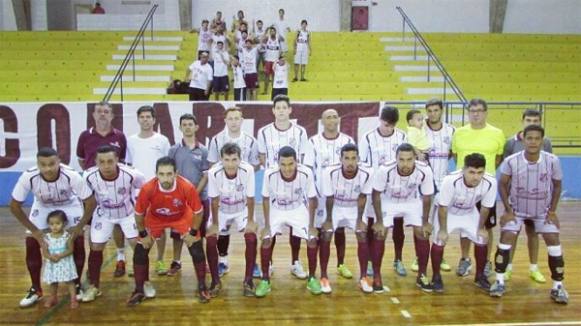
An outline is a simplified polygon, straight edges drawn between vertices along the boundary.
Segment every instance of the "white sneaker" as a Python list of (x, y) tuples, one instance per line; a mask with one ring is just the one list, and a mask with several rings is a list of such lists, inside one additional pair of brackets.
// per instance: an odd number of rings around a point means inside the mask
[(146, 298), (154, 298), (156, 295), (156, 290), (153, 286), (151, 282), (147, 281), (144, 284), (144, 294)]
[(99, 296), (102, 294), (100, 290), (94, 286), (91, 285), (87, 290), (83, 292), (82, 299), (81, 301), (84, 302), (89, 302), (93, 301)]
[(301, 263), (298, 259), (297, 262), (296, 260), (292, 266), (291, 264), (290, 270), (291, 274), (298, 278), (299, 279), (306, 279), (307, 277), (307, 273), (305, 272)]
[(84, 292), (81, 286), (79, 285), (77, 285), (76, 288), (76, 300), (78, 301), (82, 301), (83, 295), (84, 297)]
[(359, 288), (365, 293), (373, 293), (373, 288), (369, 283), (367, 278), (361, 278), (359, 282)]
[(32, 306), (33, 305), (37, 302), (39, 301), (42, 296), (42, 294), (37, 291), (33, 288), (30, 288), (24, 298), (20, 301), (19, 306), (23, 308)]
[(328, 294), (332, 293), (332, 289), (329, 281), (328, 278), (321, 278), (320, 281), (321, 289), (322, 293), (327, 294)]

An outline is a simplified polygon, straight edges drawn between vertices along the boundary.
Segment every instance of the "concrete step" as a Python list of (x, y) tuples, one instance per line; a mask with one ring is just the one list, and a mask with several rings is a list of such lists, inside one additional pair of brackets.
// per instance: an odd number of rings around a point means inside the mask
[[(171, 76), (167, 75), (163, 76), (163, 75), (156, 76), (140, 75), (136, 75), (135, 78), (137, 82), (168, 82), (171, 80)], [(114, 79), (114, 75), (102, 75), (100, 79), (103, 82), (110, 82)], [(132, 74), (126, 75), (128, 74), (124, 75), (124, 80), (128, 80), (132, 81), (134, 79), (133, 78)]]
[[(134, 95), (141, 95), (139, 94), (148, 95), (161, 95), (166, 94), (166, 88), (127, 88), (123, 87), (123, 94)], [(108, 88), (93, 88), (93, 94), (97, 95), (106, 94)], [(115, 90), (113, 94), (121, 94), (121, 90), (119, 86)]]
[[(136, 64), (135, 67), (135, 71), (173, 71), (175, 66), (171, 65), (142, 65)], [(107, 65), (106, 69), (108, 70), (117, 71), (120, 67), (120, 65)], [(126, 66), (126, 71), (132, 71), (134, 67), (130, 64)]]
[[(141, 53), (135, 53), (135, 60), (138, 61), (148, 60), (157, 61), (176, 61), (177, 59), (177, 55), (172, 55), (168, 54), (166, 55), (154, 54), (150, 54), (146, 53), (145, 58), (144, 60), (143, 57)], [(121, 61), (125, 58), (126, 54), (113, 54), (112, 57), (113, 60), (121, 60)]]

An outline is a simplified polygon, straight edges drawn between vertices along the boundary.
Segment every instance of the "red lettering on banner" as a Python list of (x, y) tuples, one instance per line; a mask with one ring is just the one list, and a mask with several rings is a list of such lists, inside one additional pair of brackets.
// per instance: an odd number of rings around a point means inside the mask
[[(225, 107), (219, 103), (192, 103), (192, 112), (197, 119), (198, 124), (200, 127), (196, 135), (196, 138), (203, 143), (209, 143), (209, 140), (215, 135), (225, 128), (224, 115)], [(246, 119), (246, 112), (243, 113)]]
[[(109, 104), (113, 109), (114, 117), (112, 121), (113, 128), (123, 131), (123, 104), (116, 104)], [(87, 118), (86, 124), (88, 129), (95, 127), (95, 120), (93, 116), (94, 108), (95, 110), (96, 103), (87, 103), (87, 113), (86, 120)]]
[[(19, 139), (6, 139), (4, 144), (5, 152), (5, 156), (0, 156), (0, 168), (8, 168), (14, 165), (19, 160), (20, 156)], [(14, 133), (18, 132), (18, 121), (16, 116), (13, 110), (9, 107), (0, 105), (0, 119), (3, 120), (4, 132), (10, 132)]]
[(71, 155), (71, 144), (70, 121), (70, 117), (67, 109), (63, 104), (44, 104), (37, 112), (37, 144), (38, 148), (47, 147), (53, 147), (52, 130), (52, 121), (55, 120), (56, 149), (63, 164), (69, 164)]
[(156, 122), (154, 126), (154, 130), (156, 130), (167, 137), (171, 145), (175, 145), (175, 140), (172, 122), (168, 104), (166, 103), (154, 103), (153, 107), (155, 111), (156, 117)]

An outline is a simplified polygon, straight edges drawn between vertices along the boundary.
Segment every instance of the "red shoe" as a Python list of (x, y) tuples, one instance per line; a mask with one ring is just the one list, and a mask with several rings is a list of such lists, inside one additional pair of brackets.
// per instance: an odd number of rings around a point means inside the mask
[(117, 261), (116, 267), (114, 273), (114, 277), (121, 277), (125, 275), (126, 271), (126, 265), (125, 261), (121, 260), (119, 261)]

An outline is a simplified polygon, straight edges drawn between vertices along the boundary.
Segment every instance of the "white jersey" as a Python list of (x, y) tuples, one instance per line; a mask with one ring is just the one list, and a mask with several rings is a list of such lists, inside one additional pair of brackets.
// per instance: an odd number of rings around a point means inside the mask
[(312, 172), (309, 168), (299, 163), (296, 174), (293, 180), (285, 180), (279, 168), (277, 167), (270, 168), (265, 171), (264, 176), (262, 192), (262, 196), (270, 201), (270, 205), (276, 209), (281, 210), (294, 210), (302, 205), (308, 208), (308, 199), (317, 197), (318, 195), (315, 188), (314, 179)]
[(213, 62), (214, 60), (213, 76), (215, 77), (219, 77), (228, 76), (228, 66), (230, 62), (229, 53), (224, 50), (217, 50), (212, 54)]
[(216, 163), (220, 161), (220, 152), (225, 143), (236, 143), (241, 149), (241, 160), (252, 165), (259, 165), (258, 150), (258, 144), (255, 138), (243, 132), (241, 134), (238, 138), (231, 138), (228, 133), (227, 129), (225, 129), (212, 138), (209, 144), (208, 161), (211, 163)]
[(244, 78), (244, 72), (241, 65), (237, 65), (239, 66), (232, 66), (234, 83), (234, 88), (237, 89), (245, 88), (246, 86)]
[(227, 214), (233, 214), (243, 212), (246, 208), (247, 202), (247, 198), (254, 198), (255, 194), (255, 181), (254, 168), (249, 164), (245, 162), (241, 162), (235, 177), (231, 178), (226, 175), (224, 168), (221, 163), (214, 166), (208, 171), (208, 197), (213, 198), (220, 197), (219, 212)]
[(463, 174), (461, 170), (451, 173), (443, 179), (441, 191), (439, 193), (437, 205), (447, 207), (449, 214), (458, 215), (468, 215), (473, 214), (476, 210), (476, 203), (481, 201), (483, 207), (492, 208), (495, 203), (497, 192), (497, 183), (495, 178), (491, 175), (485, 173), (480, 183), (474, 187), (469, 187), (465, 185)]
[(333, 139), (329, 139), (324, 136), (322, 132), (309, 139), (310, 147), (308, 152), (305, 157), (304, 164), (312, 167), (315, 172), (315, 178), (320, 189), (321, 176), (324, 169), (330, 166), (340, 164), (341, 153), (341, 149), (345, 144), (354, 143), (354, 140), (349, 136), (343, 133), (338, 133), (337, 137)]
[(274, 123), (271, 123), (259, 129), (257, 137), (258, 145), (258, 150), (260, 154), (265, 154), (266, 158), (265, 165), (266, 169), (272, 166), (278, 165), (278, 153), (280, 149), (285, 146), (289, 146), (296, 150), (298, 162), (302, 163), (302, 159), (309, 149), (309, 144), (306, 131), (304, 128), (293, 123), (290, 126), (287, 130), (279, 130)]
[(266, 40), (265, 46), (266, 50), (265, 57), (265, 61), (274, 62), (275, 62), (279, 59), (281, 50), (281, 46), (279, 41), (278, 38), (273, 39), (270, 37)]
[(92, 196), (93, 192), (88, 186), (79, 173), (66, 165), (60, 163), (59, 174), (56, 180), (51, 182), (46, 181), (42, 176), (38, 168), (32, 168), (22, 173), (17, 182), (12, 192), (12, 197), (15, 201), (24, 202), (29, 192), (33, 192), (35, 204), (41, 207), (51, 208), (55, 208), (72, 205), (79, 205), (79, 200), (85, 200)]
[(361, 160), (375, 169), (379, 166), (396, 158), (396, 151), (399, 145), (407, 142), (407, 136), (402, 130), (395, 128), (391, 136), (382, 136), (377, 128), (366, 133), (360, 141), (359, 146), (359, 156)]
[(204, 90), (208, 90), (209, 84), (213, 79), (213, 70), (211, 66), (207, 63), (202, 66), (201, 61), (197, 60), (189, 66), (189, 70), (192, 72), (191, 76), (190, 87)]
[(214, 33), (211, 37), (212, 42), (211, 45), (211, 56), (217, 49), (217, 44), (218, 42), (222, 42), (223, 44), (223, 49), (227, 51), (228, 49), (227, 44), (226, 37), (224, 34), (220, 35), (218, 35)]
[(112, 219), (119, 219), (127, 217), (133, 214), (134, 210), (136, 193), (143, 185), (146, 181), (144, 175), (134, 168), (120, 164), (118, 164), (118, 175), (116, 179), (110, 180), (104, 178), (101, 174), (96, 166), (89, 169), (84, 173), (84, 177), (90, 188), (94, 191), (96, 200), (98, 205), (97, 209), (101, 216), (106, 216)]
[(146, 138), (141, 138), (137, 133), (129, 137), (127, 143), (127, 148), (126, 163), (131, 165), (141, 172), (145, 177), (147, 181), (156, 176), (155, 175), (156, 166), (156, 161), (160, 158), (168, 155), (169, 150), (171, 146), (167, 137), (160, 133), (154, 132), (153, 136)]
[(296, 43), (297, 45), (297, 51), (303, 51), (308, 50), (308, 45), (310, 38), (310, 32), (301, 30), (300, 29), (297, 33)]
[(322, 195), (325, 197), (334, 197), (334, 205), (342, 207), (357, 207), (359, 195), (370, 195), (372, 191), (372, 175), (370, 167), (360, 163), (358, 165), (358, 169), (354, 177), (350, 178), (346, 178), (342, 170), (342, 166), (340, 164), (326, 168), (323, 172), (322, 179)]
[(431, 167), (434, 173), (434, 178), (437, 188), (440, 188), (443, 179), (448, 173), (448, 164), (451, 151), (452, 139), (455, 129), (451, 124), (443, 123), (442, 127), (438, 130), (433, 130), (426, 124), (425, 130), (430, 146), (428, 150), (428, 159)]
[(273, 83), (273, 88), (278, 89), (284, 89), (288, 88), (288, 69), (289, 65), (285, 62), (285, 64), (284, 65), (280, 65), (278, 61), (273, 65), (274, 74)]
[(419, 161), (415, 161), (415, 167), (411, 174), (407, 176), (400, 175), (397, 168), (397, 161), (393, 160), (384, 165), (380, 166), (376, 171), (374, 177), (373, 189), (382, 193), (382, 200), (392, 204), (407, 203), (421, 200), (422, 196), (434, 194), (434, 190), (433, 173), (427, 164)]
[(246, 48), (243, 49), (241, 53), (240, 59), (241, 61), (241, 65), (245, 74), (252, 74), (257, 73), (257, 59), (258, 55), (256, 46), (254, 47), (249, 50)]
[(209, 43), (212, 38), (213, 33), (209, 30), (205, 31), (201, 29), (199, 32), (198, 39), (198, 52), (201, 51), (210, 51)]

